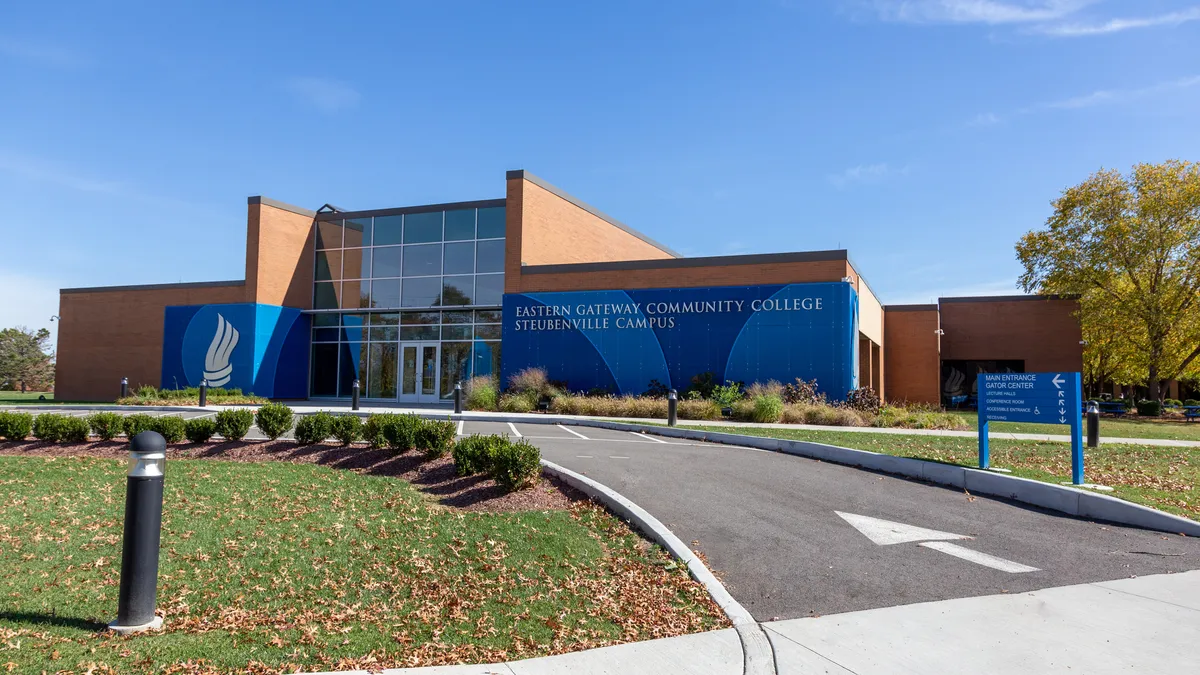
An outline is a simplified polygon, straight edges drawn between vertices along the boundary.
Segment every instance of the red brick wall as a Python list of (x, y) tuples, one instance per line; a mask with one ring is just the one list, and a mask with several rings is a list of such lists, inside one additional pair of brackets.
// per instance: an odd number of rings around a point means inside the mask
[(1008, 301), (973, 301), (959, 302), (943, 300), (941, 304), (941, 326), (945, 333), (942, 339), (941, 359), (946, 360), (1024, 360), (1026, 372), (1065, 371), (1080, 371), (1082, 367), (1082, 336), (1079, 322), (1075, 314), (1079, 308), (1075, 299), (1034, 298)]
[(936, 405), (940, 404), (940, 370), (939, 337), (936, 332), (940, 327), (937, 306), (919, 310), (906, 310), (890, 309), (885, 306), (884, 327), (884, 360), (886, 364), (884, 375), (886, 398), (891, 401), (900, 402), (926, 403)]

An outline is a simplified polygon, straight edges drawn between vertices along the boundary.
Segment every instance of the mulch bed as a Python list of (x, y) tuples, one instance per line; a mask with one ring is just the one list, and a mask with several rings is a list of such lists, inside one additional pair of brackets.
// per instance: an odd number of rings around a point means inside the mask
[[(452, 458), (448, 456), (429, 461), (416, 451), (397, 456), (387, 449), (373, 449), (363, 445), (341, 446), (329, 444), (302, 446), (291, 440), (268, 441), (215, 442), (200, 444), (180, 444), (168, 446), (168, 460), (179, 458), (248, 462), (278, 461), (314, 464), (370, 475), (395, 477), (405, 480), (443, 506), (467, 511), (500, 512), (539, 510), (566, 510), (575, 502), (589, 500), (586, 496), (556, 480), (543, 477), (531, 488), (507, 494), (488, 477), (480, 475), (463, 477), (456, 476)], [(25, 441), (21, 442), (0, 442), (0, 456), (77, 457), (82, 456), (125, 460), (129, 457), (128, 443), (124, 441), (98, 441), (77, 444)]]

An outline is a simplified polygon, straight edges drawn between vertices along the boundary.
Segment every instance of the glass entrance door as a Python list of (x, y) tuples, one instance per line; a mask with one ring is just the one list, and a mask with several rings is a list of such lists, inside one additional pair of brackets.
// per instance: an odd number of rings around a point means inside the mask
[(439, 383), (439, 373), (438, 366), (440, 345), (436, 342), (400, 342), (400, 360), (401, 384), (397, 401), (415, 403), (439, 403), (438, 387)]

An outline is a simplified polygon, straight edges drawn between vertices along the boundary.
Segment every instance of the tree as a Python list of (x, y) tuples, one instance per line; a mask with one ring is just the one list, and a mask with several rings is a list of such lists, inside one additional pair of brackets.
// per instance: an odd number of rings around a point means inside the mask
[(1029, 231), (1017, 244), (1017, 255), (1025, 270), (1019, 282), (1026, 291), (1081, 294), (1081, 319), (1086, 323), (1090, 317), (1105, 338), (1128, 342), (1135, 351), (1120, 358), (1138, 360), (1120, 367), (1136, 367), (1147, 382), (1151, 399), (1159, 399), (1163, 381), (1183, 376), (1200, 356), (1200, 311), (1197, 295), (1200, 290), (1200, 164), (1174, 160), (1159, 164), (1137, 164), (1127, 177), (1114, 170), (1100, 170), (1082, 183), (1064, 191), (1053, 203), (1054, 211), (1043, 230)]
[(23, 391), (31, 388), (52, 386), (54, 377), (54, 355), (49, 350), (50, 332), (44, 328), (34, 332), (22, 326), (0, 330), (0, 384)]

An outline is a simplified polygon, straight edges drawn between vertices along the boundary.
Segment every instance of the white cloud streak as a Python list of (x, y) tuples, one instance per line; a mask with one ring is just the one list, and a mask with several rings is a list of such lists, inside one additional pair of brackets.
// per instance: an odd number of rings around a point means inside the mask
[(1127, 89), (1099, 90), (1086, 95), (1048, 102), (1019, 111), (1025, 113), (1044, 109), (1055, 110), (1069, 110), (1087, 108), (1105, 104), (1119, 103), (1136, 99), (1151, 95), (1193, 87), (1200, 84), (1200, 76), (1192, 76), (1163, 82), (1143, 88)]
[(1100, 23), (1071, 23), (1040, 26), (1036, 28), (1036, 32), (1059, 37), (1085, 37), (1109, 34), (1138, 29), (1158, 27), (1174, 27), (1190, 22), (1200, 20), (1200, 6), (1151, 17), (1116, 18)]
[(313, 77), (294, 77), (284, 82), (284, 88), (305, 103), (314, 107), (323, 113), (332, 114), (356, 106), (361, 99), (361, 94), (351, 86), (342, 82), (325, 78)]
[(907, 175), (911, 167), (894, 168), (886, 163), (875, 163), (858, 165), (828, 176), (829, 182), (839, 189), (847, 187), (852, 184), (863, 183), (875, 183), (880, 182), (894, 175)]
[(1044, 22), (1062, 19), (1096, 2), (1093, 0), (871, 0), (870, 5), (881, 20), (911, 23), (949, 23), (960, 24), (979, 23), (991, 25)]

